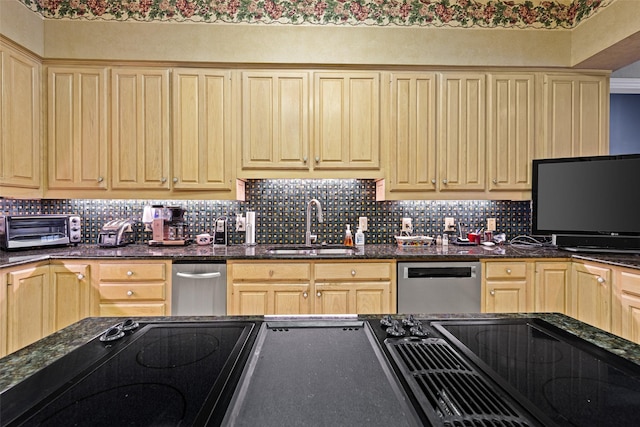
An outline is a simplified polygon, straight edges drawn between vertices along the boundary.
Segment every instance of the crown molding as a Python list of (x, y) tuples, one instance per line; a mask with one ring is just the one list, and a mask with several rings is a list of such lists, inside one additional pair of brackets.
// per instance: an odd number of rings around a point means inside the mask
[(610, 78), (610, 93), (614, 94), (640, 94), (640, 78)]

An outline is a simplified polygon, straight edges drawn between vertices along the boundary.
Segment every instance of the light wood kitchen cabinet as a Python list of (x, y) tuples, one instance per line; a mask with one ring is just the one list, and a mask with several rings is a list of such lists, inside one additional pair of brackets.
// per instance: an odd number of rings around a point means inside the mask
[(611, 305), (612, 286), (611, 284), (612, 272), (611, 268), (605, 265), (590, 263), (574, 262), (572, 264), (569, 304), (567, 314), (579, 320), (597, 327), (606, 331), (611, 331)]
[(391, 73), (391, 84), (390, 138), (389, 145), (387, 172), (388, 180), (386, 187), (393, 197), (393, 193), (407, 193), (411, 196), (421, 197), (420, 193), (436, 191), (437, 174), (436, 167), (436, 97), (437, 77), (435, 73), (414, 74), (410, 73)]
[(629, 340), (640, 344), (640, 271), (636, 270), (620, 268), (614, 268), (614, 282), (612, 314), (612, 332), (613, 332)]
[(177, 190), (219, 190), (230, 191), (232, 187), (232, 177), (234, 172), (231, 127), (231, 82), (230, 71), (226, 70), (177, 68), (173, 70), (172, 79), (173, 154), (172, 158), (173, 166), (172, 189)]
[(103, 67), (80, 66), (74, 67), (51, 66), (47, 68), (48, 82), (48, 137), (47, 141), (48, 153), (48, 178), (47, 189), (93, 189), (106, 190), (108, 181), (107, 164), (108, 97), (107, 92), (107, 69)]
[(169, 68), (122, 68), (111, 69), (111, 161), (112, 173), (111, 188), (115, 190), (168, 190), (170, 185), (169, 173), (169, 123), (170, 119), (169, 106)]
[(534, 299), (534, 311), (539, 312), (550, 312), (567, 313), (569, 302), (569, 291), (571, 263), (562, 261), (535, 262), (535, 280), (533, 285)]
[(531, 303), (528, 288), (528, 283), (531, 283), (533, 276), (533, 262), (521, 261), (487, 261), (483, 263), (483, 270), (482, 291), (481, 295), (483, 312), (493, 313), (504, 312), (525, 312), (530, 311)]
[(144, 261), (130, 261), (126, 262), (99, 262), (98, 271), (99, 316), (168, 316), (171, 312), (171, 279), (170, 275), (171, 267), (170, 261), (158, 261), (154, 262)]
[(233, 315), (290, 314), (355, 314), (394, 313), (396, 304), (395, 295), (395, 264), (391, 262), (317, 261), (283, 262), (229, 261), (227, 265), (227, 314)]
[(242, 116), (241, 121), (242, 143), (242, 169), (290, 169), (309, 170), (311, 164), (309, 160), (310, 141), (309, 134), (309, 73), (289, 71), (244, 71), (242, 75)]
[(52, 301), (52, 314), (53, 330), (56, 331), (84, 318), (92, 316), (95, 312), (92, 309), (92, 295), (93, 289), (91, 279), (91, 268), (89, 264), (76, 262), (52, 263), (50, 266), (50, 289)]
[(227, 295), (227, 315), (259, 315), (282, 314), (312, 314), (311, 281), (311, 266), (309, 262), (256, 262), (228, 261), (227, 266), (227, 276), (228, 280)]
[(45, 263), (19, 267), (7, 270), (6, 275), (7, 290), (6, 297), (7, 316), (6, 331), (6, 352), (11, 353), (40, 339), (54, 331), (53, 316), (54, 304), (49, 283), (49, 264)]
[(442, 73), (440, 77), (438, 120), (438, 144), (437, 155), (439, 160), (438, 187), (440, 191), (477, 190), (485, 191), (486, 133), (486, 97), (485, 86), (486, 76), (482, 73), (464, 72), (466, 73)]
[(531, 167), (535, 152), (535, 75), (527, 73), (518, 74), (514, 73), (504, 74), (495, 73), (489, 74), (488, 83), (488, 166), (487, 173), (489, 181), (488, 186), (489, 191), (504, 191), (509, 190), (526, 191), (531, 189)]
[(380, 170), (380, 72), (356, 72), (346, 71), (344, 72), (314, 72), (314, 152), (313, 167), (318, 170), (335, 169), (351, 170), (364, 169)]
[(351, 262), (328, 262), (314, 264), (315, 294), (315, 313), (320, 314), (375, 314), (396, 313), (395, 292), (391, 291), (395, 288), (395, 264), (388, 262), (355, 263)]
[(609, 76), (572, 74), (563, 75), (559, 74), (545, 74), (544, 79), (544, 132), (545, 152), (544, 157), (566, 157), (603, 155), (609, 153)]
[(0, 43), (0, 196), (29, 197), (42, 197), (41, 160), (41, 117), (42, 113), (41, 104), (41, 64), (38, 59), (1, 41)]

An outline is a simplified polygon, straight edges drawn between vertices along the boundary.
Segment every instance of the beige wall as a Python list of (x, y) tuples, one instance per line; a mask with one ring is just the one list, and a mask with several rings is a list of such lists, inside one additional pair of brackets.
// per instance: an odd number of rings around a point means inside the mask
[(0, 33), (8, 38), (38, 55), (43, 57), (45, 53), (44, 48), (44, 21), (42, 17), (26, 8), (24, 5), (16, 0), (0, 0)]

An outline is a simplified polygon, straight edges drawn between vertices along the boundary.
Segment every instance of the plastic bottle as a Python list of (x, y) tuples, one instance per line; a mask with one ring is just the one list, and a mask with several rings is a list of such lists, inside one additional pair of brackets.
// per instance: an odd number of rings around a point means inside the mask
[(444, 246), (448, 246), (448, 236), (445, 232), (442, 237), (442, 245)]
[(352, 235), (349, 224), (347, 224), (345, 234), (344, 241), (344, 245), (349, 246), (353, 246), (353, 240)]
[(358, 246), (364, 246), (365, 242), (365, 237), (361, 227), (358, 227), (357, 230), (355, 237), (355, 245)]

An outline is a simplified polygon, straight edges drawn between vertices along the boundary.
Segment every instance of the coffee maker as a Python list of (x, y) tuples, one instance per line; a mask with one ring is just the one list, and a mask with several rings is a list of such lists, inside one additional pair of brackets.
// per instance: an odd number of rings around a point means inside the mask
[(152, 232), (152, 240), (149, 241), (149, 245), (153, 246), (174, 245), (185, 245), (187, 241), (187, 226), (184, 219), (185, 210), (179, 207), (167, 207), (155, 205), (152, 208), (152, 214), (153, 218), (151, 226)]

